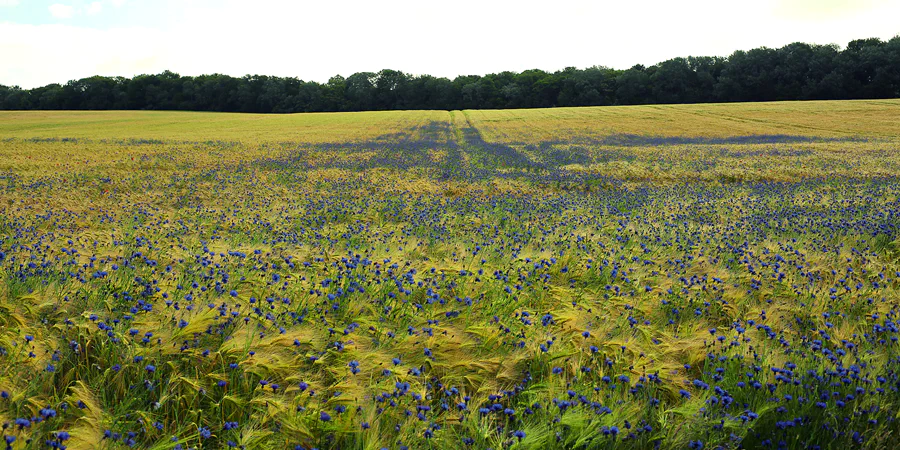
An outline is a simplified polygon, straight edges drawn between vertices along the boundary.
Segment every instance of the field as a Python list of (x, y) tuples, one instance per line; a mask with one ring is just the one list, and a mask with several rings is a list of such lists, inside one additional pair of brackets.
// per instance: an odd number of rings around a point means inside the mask
[(279, 115), (149, 112), (0, 112), (0, 422), (9, 448), (285, 449), (568, 448), (894, 448), (900, 425), (900, 100), (578, 108), (493, 111), (428, 111)]

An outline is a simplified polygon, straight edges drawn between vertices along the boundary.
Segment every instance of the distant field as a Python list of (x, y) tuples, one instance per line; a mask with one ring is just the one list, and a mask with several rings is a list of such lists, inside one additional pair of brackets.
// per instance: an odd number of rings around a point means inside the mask
[[(465, 115), (483, 134), (485, 139), (506, 142), (530, 142), (578, 137), (600, 138), (614, 134), (721, 137), (760, 134), (783, 134), (828, 137), (856, 136), (900, 138), (897, 123), (900, 113), (900, 100), (872, 100), (868, 101), (835, 101), (633, 106), (466, 111)], [(198, 141), (213, 140), (256, 141), (338, 142), (372, 138), (433, 122), (450, 123), (450, 114), (440, 111), (397, 111), (350, 113), (319, 113), (280, 115), (138, 111), (84, 112), (38, 111), (14, 112), (0, 111), (0, 136), (21, 138), (58, 137), (111, 139), (164, 139)]]
[(742, 136), (760, 134), (779, 134), (826, 137), (858, 136), (875, 137), (900, 137), (897, 120), (900, 115), (900, 100), (874, 100), (870, 101), (827, 101), (805, 102), (739, 103), (688, 105), (664, 105), (489, 111), (471, 111), (469, 116), (476, 127), (483, 128), (487, 139), (511, 142), (556, 139), (564, 139), (574, 136), (598, 138), (614, 134), (703, 137)]
[(360, 140), (400, 131), (434, 121), (447, 121), (447, 112), (427, 111), (408, 111), (343, 113), (321, 113), (278, 115), (217, 113), (134, 111), (108, 111), (86, 112), (53, 111), (43, 112), (34, 111), (12, 112), (0, 111), (0, 136), (21, 138), (52, 137), (111, 139), (158, 139), (188, 141), (296, 141), (312, 143)]
[[(388, 167), (395, 163), (420, 167), (441, 167), (448, 172), (501, 169), (508, 181), (510, 172), (534, 174), (539, 170), (565, 174), (560, 183), (601, 175), (624, 181), (731, 180), (795, 180), (822, 175), (876, 176), (900, 173), (900, 155), (895, 150), (899, 136), (900, 100), (691, 105), (602, 107), (476, 111), (403, 111), (277, 115), (175, 112), (0, 112), (0, 137), (9, 143), (0, 148), (0, 170), (43, 170), (45, 163), (65, 167), (115, 164), (120, 170), (130, 170), (132, 155), (139, 154), (146, 169), (151, 154), (157, 171), (180, 159), (208, 165), (212, 149), (215, 162), (249, 161), (265, 156), (278, 158), (300, 146), (323, 149), (353, 144), (354, 152), (314, 152), (315, 158), (325, 158), (325, 167), (355, 169), (371, 161)], [(159, 154), (177, 154), (163, 163)], [(432, 147), (431, 153), (420, 154), (421, 147)], [(56, 145), (47, 145), (47, 139), (61, 141)], [(589, 186), (597, 180), (583, 180)]]
[(0, 424), (11, 448), (150, 448), (344, 449), (847, 448), (894, 449), (900, 413), (900, 100), (579, 108), (495, 111), (426, 111), (281, 115), (148, 112), (0, 112)]

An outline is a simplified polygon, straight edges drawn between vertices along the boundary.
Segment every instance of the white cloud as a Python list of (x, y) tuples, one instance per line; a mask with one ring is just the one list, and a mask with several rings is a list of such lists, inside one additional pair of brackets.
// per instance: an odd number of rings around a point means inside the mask
[[(393, 68), (416, 74), (447, 76), (539, 68), (544, 70), (601, 65), (624, 69), (636, 64), (648, 65), (681, 55), (727, 55), (736, 50), (762, 46), (779, 47), (795, 41), (844, 45), (852, 39), (875, 36), (888, 39), (899, 31), (894, 19), (900, 16), (900, 2), (882, 3), (856, 13), (801, 20), (775, 12), (779, 0), (761, 0), (752, 7), (713, 0), (658, 1), (651, 6), (629, 2), (603, 3), (573, 0), (558, 0), (554, 8), (543, 8), (534, 0), (521, 0), (513, 5), (479, 0), (457, 0), (452, 9), (438, 3), (407, 0), (324, 2), (297, 2), (293, 0), (258, 0), (248, 9), (244, 0), (190, 1), (174, 0), (158, 4), (165, 17), (145, 27), (100, 29), (77, 26), (0, 23), (0, 84), (18, 84), (28, 88), (99, 74), (129, 76), (168, 69), (187, 76), (216, 72), (239, 76), (249, 73), (296, 77), (324, 82), (332, 75)], [(113, 14), (111, 0), (102, 1), (104, 16)], [(77, 9), (72, 24), (86, 11)]]
[(17, 6), (20, 2), (20, 0), (0, 0), (0, 7), (10, 7)]
[(103, 8), (103, 4), (98, 1), (94, 1), (88, 5), (85, 9), (86, 15), (96, 15), (102, 12)]
[(143, 73), (156, 73), (171, 67), (164, 58), (178, 47), (174, 42), (168, 41), (155, 30), (143, 28), (123, 28), (98, 30), (59, 24), (31, 25), (0, 23), (0, 54), (16, 64), (0, 64), (0, 85), (19, 85), (28, 88), (54, 83), (61, 83), (98, 74), (103, 75), (131, 75)]
[(73, 6), (56, 3), (49, 6), (48, 8), (51, 15), (56, 18), (64, 19), (68, 19), (73, 17), (75, 9)]
[(116, 8), (123, 6), (126, 2), (126, 0), (111, 0), (109, 1), (114, 7), (118, 7)]

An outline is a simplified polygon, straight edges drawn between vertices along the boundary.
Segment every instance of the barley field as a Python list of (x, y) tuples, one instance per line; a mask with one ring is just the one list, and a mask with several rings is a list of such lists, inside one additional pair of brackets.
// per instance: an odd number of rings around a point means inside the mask
[(894, 448), (900, 427), (900, 100), (885, 100), (460, 111), (412, 111), (278, 115), (170, 112), (0, 112), (0, 423), (7, 448), (110, 449), (507, 449)]

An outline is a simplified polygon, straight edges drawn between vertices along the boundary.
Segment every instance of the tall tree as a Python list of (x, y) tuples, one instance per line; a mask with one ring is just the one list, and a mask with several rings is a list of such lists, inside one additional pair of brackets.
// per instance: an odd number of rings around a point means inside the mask
[(900, 36), (885, 42), (876, 38), (852, 40), (843, 51), (837, 45), (814, 45), (798, 42), (776, 49), (763, 47), (734, 53), (727, 57), (692, 56), (667, 60), (648, 67), (637, 65), (624, 71), (597, 66), (583, 69), (570, 67), (551, 73), (539, 69), (478, 75), (461, 75), (451, 80), (427, 75), (414, 76), (392, 69), (333, 77), (325, 84), (288, 77), (249, 75), (239, 78), (221, 74), (185, 76), (169, 71), (126, 78), (95, 76), (26, 90), (13, 86), (0, 86), (0, 109), (126, 109), (228, 111), (268, 113), (410, 109), (509, 108), (729, 101), (750, 101), (900, 97)]

